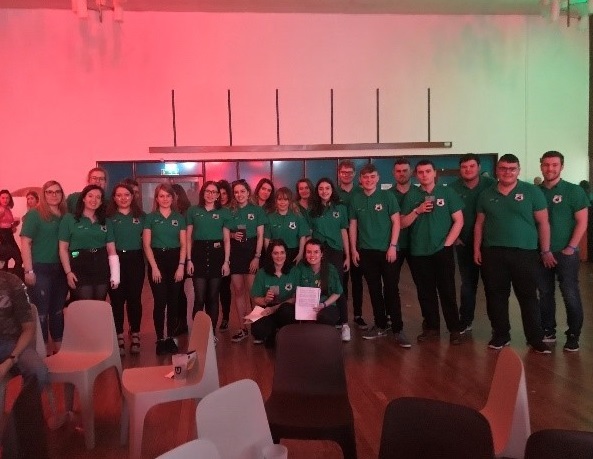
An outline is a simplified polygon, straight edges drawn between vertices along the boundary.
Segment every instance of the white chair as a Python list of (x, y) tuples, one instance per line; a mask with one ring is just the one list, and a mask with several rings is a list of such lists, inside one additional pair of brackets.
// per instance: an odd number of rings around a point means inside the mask
[(220, 459), (220, 456), (216, 447), (213, 443), (205, 439), (197, 439), (179, 446), (157, 457), (157, 459)]
[(237, 381), (225, 386), (203, 398), (196, 408), (196, 419), (198, 438), (211, 440), (216, 446), (221, 456), (225, 459), (259, 459), (263, 457), (262, 450), (269, 445), (273, 445), (272, 438), (260, 389), (254, 381), (247, 379)]
[(507, 347), (500, 352), (496, 365), (490, 390), (486, 404), (480, 412), (489, 422), (493, 436), (495, 455), (498, 457), (523, 458), (527, 440), (531, 434), (528, 402), (524, 368), (521, 359), (511, 348)]
[(121, 385), (122, 366), (121, 361), (111, 306), (106, 301), (88, 300), (79, 300), (71, 303), (64, 311), (64, 333), (61, 347), (58, 353), (49, 357), (45, 360), (49, 370), (51, 382), (61, 382), (66, 383), (65, 389), (66, 409), (72, 411), (75, 387), (79, 394), (86, 447), (91, 450), (95, 444), (93, 394), (94, 383), (97, 376), (108, 368), (115, 367), (119, 384)]
[[(197, 361), (188, 372), (186, 379), (171, 379), (164, 377), (173, 367), (163, 366), (136, 368), (132, 368), (124, 370), (122, 380), (126, 414), (124, 418), (127, 423), (129, 413), (129, 428), (130, 458), (135, 459), (141, 457), (144, 421), (147, 413), (153, 406), (163, 403), (188, 399), (200, 399), (219, 388), (219, 379), (211, 320), (205, 312), (201, 311), (195, 315), (189, 342), (188, 350), (195, 350), (197, 354)], [(122, 431), (122, 441), (125, 441), (125, 427)]]

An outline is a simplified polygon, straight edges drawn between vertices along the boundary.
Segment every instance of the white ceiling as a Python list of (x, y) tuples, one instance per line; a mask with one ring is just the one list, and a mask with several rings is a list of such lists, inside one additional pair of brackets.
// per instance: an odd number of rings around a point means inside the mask
[[(121, 0), (126, 11), (178, 11), (187, 12), (191, 11), (212, 12), (243, 12), (302, 13), (374, 14), (475, 14), (536, 15), (540, 14), (540, 0)], [(71, 0), (0, 0), (0, 8), (18, 8), (71, 9)], [(94, 4), (96, 0), (88, 0), (90, 4)], [(113, 0), (105, 0), (110, 6)]]

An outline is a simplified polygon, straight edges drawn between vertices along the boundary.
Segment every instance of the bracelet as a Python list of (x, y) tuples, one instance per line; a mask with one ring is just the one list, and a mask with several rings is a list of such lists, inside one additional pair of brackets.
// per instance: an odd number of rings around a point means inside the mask
[(566, 246), (570, 248), (574, 250), (572, 251), (577, 251), (578, 247), (570, 245)]
[(23, 272), (26, 274), (34, 274), (34, 270), (29, 270), (27, 271)]
[(180, 266), (185, 265), (185, 262), (179, 262), (179, 264)]
[(417, 212), (417, 208), (416, 207), (413, 211), (416, 215), (420, 215), (418, 211)]
[(326, 303), (327, 302), (322, 302), (321, 304), (324, 309), (327, 305), (326, 304)]
[(254, 257), (259, 259), (261, 256), (261, 254), (257, 254), (257, 252), (254, 256)]
[(72, 271), (70, 271), (65, 274), (66, 276), (72, 273)]
[(229, 260), (225, 260), (223, 264), (228, 264), (231, 262)]
[(390, 247), (392, 247), (397, 248), (397, 244), (391, 243), (390, 242)]
[(541, 256), (551, 253), (551, 251), (549, 250), (545, 250), (547, 251), (542, 251), (541, 250), (540, 255), (543, 255)]

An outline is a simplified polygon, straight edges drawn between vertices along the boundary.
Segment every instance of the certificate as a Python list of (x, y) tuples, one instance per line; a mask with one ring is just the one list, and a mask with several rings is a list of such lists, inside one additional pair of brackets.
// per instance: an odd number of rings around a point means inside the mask
[(297, 320), (317, 320), (317, 309), (319, 306), (320, 301), (321, 289), (313, 287), (300, 287), (296, 287), (295, 318)]

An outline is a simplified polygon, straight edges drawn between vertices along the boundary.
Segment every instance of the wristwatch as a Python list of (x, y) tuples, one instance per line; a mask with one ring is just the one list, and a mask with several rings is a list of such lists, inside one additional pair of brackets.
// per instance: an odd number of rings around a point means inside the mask
[(18, 356), (13, 354), (8, 357), (12, 360), (12, 364), (15, 365), (18, 361)]

